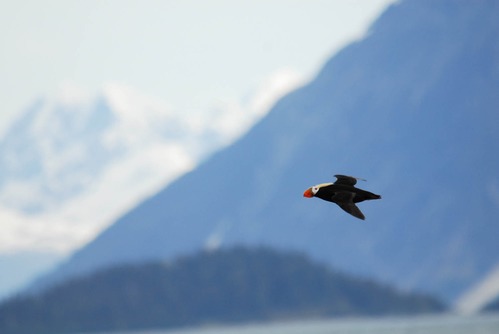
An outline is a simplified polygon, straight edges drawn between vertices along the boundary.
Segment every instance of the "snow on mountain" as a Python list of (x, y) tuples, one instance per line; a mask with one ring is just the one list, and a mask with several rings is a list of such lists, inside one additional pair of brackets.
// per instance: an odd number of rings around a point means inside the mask
[(492, 302), (499, 297), (499, 263), (481, 280), (461, 295), (454, 305), (455, 311), (462, 314), (472, 314), (481, 310), (481, 308)]
[[(15, 242), (30, 244), (36, 248), (54, 248), (68, 250), (92, 236), (105, 221), (142, 196), (151, 191), (151, 187), (161, 182), (165, 182), (193, 166), (198, 157), (192, 153), (192, 144), (185, 139), (193, 135), (180, 115), (176, 115), (164, 104), (135, 92), (130, 88), (117, 85), (105, 86), (102, 94), (98, 97), (82, 98), (83, 94), (69, 94), (65, 91), (55, 98), (39, 100), (10, 128), (0, 145), (2, 171), (0, 183), (1, 214), (10, 218), (2, 221), (15, 221), (16, 226), (26, 226), (17, 233), (30, 235), (34, 239), (6, 234), (2, 237)], [(184, 136), (174, 135), (167, 128), (177, 129)], [(26, 233), (34, 230), (34, 226), (40, 226), (40, 231)], [(36, 239), (43, 240), (41, 244)]]
[(138, 92), (132, 88), (121, 84), (106, 84), (96, 97), (66, 84), (55, 97), (39, 99), (31, 105), (9, 129), (0, 141), (0, 219), (2, 230), (0, 237), (0, 255), (21, 252), (54, 252), (63, 255), (88, 241), (126, 210), (158, 190), (183, 173), (187, 172), (212, 152), (232, 142), (264, 114), (273, 101), (301, 82), (291, 71), (279, 71), (274, 74), (244, 103), (225, 103), (203, 113), (192, 113), (176, 110), (163, 101)]

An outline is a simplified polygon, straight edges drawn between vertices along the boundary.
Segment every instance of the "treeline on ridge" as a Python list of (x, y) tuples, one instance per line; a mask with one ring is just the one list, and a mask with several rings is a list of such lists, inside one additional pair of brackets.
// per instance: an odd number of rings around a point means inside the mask
[(313, 262), (303, 255), (295, 253), (284, 253), (266, 248), (249, 249), (245, 248), (234, 248), (212, 252), (205, 252), (181, 258), (171, 263), (161, 262), (133, 265), (125, 265), (100, 271), (88, 276), (71, 280), (35, 296), (18, 296), (0, 305), (0, 332), (5, 334), (44, 333), (64, 333), (175, 327), (200, 324), (283, 319), (290, 317), (322, 317), (352, 315), (372, 315), (403, 314), (441, 311), (444, 307), (440, 302), (427, 296), (406, 294), (384, 285), (334, 272), (324, 266)]

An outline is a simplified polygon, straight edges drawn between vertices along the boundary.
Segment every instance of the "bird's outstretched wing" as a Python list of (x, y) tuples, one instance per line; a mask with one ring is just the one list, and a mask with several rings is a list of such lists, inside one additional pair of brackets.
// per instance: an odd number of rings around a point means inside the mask
[(345, 192), (341, 191), (343, 192), (336, 192), (332, 199), (338, 206), (348, 213), (359, 219), (365, 220), (365, 217), (359, 208), (354, 204), (353, 199), (355, 195), (353, 192)]
[(362, 219), (360, 220), (365, 220), (365, 217), (359, 208), (352, 202), (350, 203), (337, 203), (343, 210), (357, 218)]
[(334, 184), (339, 185), (345, 185), (354, 186), (357, 182), (357, 180), (367, 181), (366, 180), (361, 178), (350, 176), (342, 175), (336, 174), (338, 175), (334, 175), (337, 179), (334, 183)]

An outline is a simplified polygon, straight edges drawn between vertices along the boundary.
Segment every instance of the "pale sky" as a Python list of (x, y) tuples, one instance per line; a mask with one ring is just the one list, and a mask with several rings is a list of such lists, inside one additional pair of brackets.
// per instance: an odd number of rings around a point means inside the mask
[(273, 73), (284, 69), (293, 71), (305, 79), (313, 76), (330, 56), (349, 41), (362, 35), (370, 24), (393, 0), (179, 0), (175, 1), (145, 0), (24, 0), (16, 1), (0, 0), (0, 135), (17, 114), (25, 109), (35, 98), (55, 95), (60, 88), (68, 84), (79, 86), (90, 94), (97, 94), (103, 85), (109, 82), (123, 83), (149, 95), (160, 98), (177, 110), (196, 111), (206, 109), (220, 101), (242, 99)]

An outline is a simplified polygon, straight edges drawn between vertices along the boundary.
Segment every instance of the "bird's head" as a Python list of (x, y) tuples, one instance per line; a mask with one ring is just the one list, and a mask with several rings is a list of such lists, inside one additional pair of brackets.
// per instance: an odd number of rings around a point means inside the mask
[(303, 195), (304, 197), (311, 198), (315, 196), (315, 195), (318, 191), (320, 187), (318, 186), (315, 186), (311, 187), (306, 190), (305, 191)]

